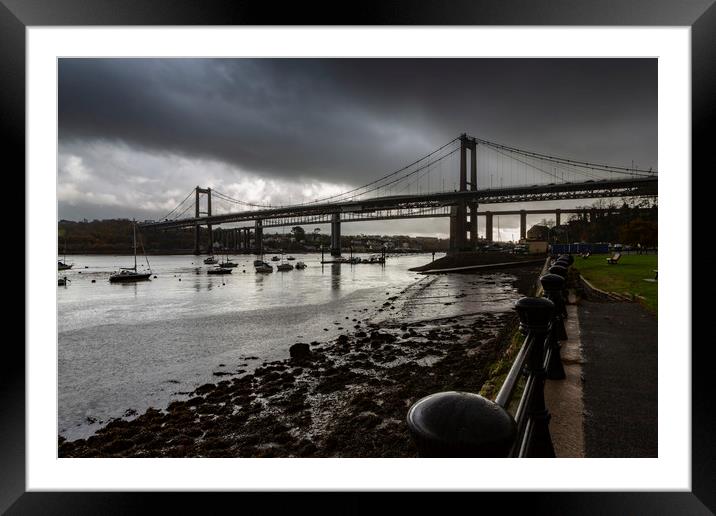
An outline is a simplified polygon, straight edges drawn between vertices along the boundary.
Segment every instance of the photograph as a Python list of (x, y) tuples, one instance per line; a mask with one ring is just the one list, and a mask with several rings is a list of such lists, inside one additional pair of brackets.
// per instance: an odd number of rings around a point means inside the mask
[(658, 124), (659, 63), (657, 58), (181, 57), (59, 57), (57, 63), (57, 452), (58, 458), (406, 458), (451, 457), (658, 458), (659, 137)]
[(291, 510), (311, 503), (311, 511), (363, 514), (395, 492), (408, 512), (442, 511), (461, 498), (533, 514), (712, 514), (716, 507), (709, 346), (698, 345), (696, 263), (693, 248), (706, 234), (693, 171), (711, 167), (710, 115), (713, 111), (716, 9), (714, 0), (594, 2), (533, 1), (363, 2), (358, 9), (319, 4), (275, 5), (226, 1), (155, 0), (141, 5), (111, 0), (0, 0), (1, 107), (8, 185), (14, 191), (16, 172), (24, 172), (24, 266), (9, 275), (24, 281), (24, 342), (8, 337), (0, 367), (0, 514), (142, 514), (159, 502), (166, 513), (215, 512), (216, 502), (245, 510)]

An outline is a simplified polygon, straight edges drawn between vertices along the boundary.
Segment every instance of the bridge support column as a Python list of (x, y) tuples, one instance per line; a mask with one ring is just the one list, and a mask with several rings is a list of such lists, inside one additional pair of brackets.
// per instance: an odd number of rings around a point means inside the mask
[[(459, 252), (466, 249), (467, 229), (467, 204), (464, 200), (460, 200), (457, 205), (457, 217), (455, 225), (455, 234), (454, 238), (455, 250)], [(460, 138), (461, 143), (460, 152), (459, 190), (461, 192), (467, 191), (467, 158), (466, 154), (469, 143), (466, 135), (464, 133)]]
[(332, 215), (331, 228), (331, 248), (330, 250), (331, 256), (341, 256), (341, 246), (340, 223), (340, 213), (335, 213)]
[(450, 206), (449, 229), (449, 253), (453, 253), (457, 252), (456, 243), (457, 238), (458, 208), (457, 206)]
[[(212, 224), (207, 224), (208, 232), (208, 253), (211, 254), (213, 253), (213, 237)], [(211, 199), (211, 188), (207, 188), (207, 215), (210, 217), (212, 214)]]
[[(477, 249), (478, 233), (478, 218), (477, 214), (478, 206), (478, 202), (472, 202), (469, 204), (470, 212), (470, 248), (473, 252)], [(470, 191), (477, 191), (477, 144), (475, 140), (469, 141), (471, 156)]]
[(486, 225), (485, 234), (485, 238), (487, 242), (492, 243), (493, 241), (493, 214), (489, 211), (485, 213)]
[(520, 239), (522, 240), (526, 239), (526, 224), (527, 226), (526, 217), (526, 211), (524, 210), (520, 210)]
[(263, 254), (263, 250), (262, 233), (263, 229), (261, 220), (257, 219), (255, 222), (255, 229), (254, 236), (255, 234), (254, 250), (255, 254), (259, 255)]
[[(195, 226), (195, 234), (194, 255), (200, 255), (200, 227), (197, 223)], [(197, 219), (200, 215), (200, 201), (199, 203), (200, 189), (198, 185), (195, 190), (195, 216)]]
[(244, 231), (244, 247), (243, 249), (247, 254), (250, 253), (250, 249), (251, 233), (250, 228), (245, 228)]
[(561, 225), (561, 209), (556, 209), (555, 214), (555, 226), (557, 227)]

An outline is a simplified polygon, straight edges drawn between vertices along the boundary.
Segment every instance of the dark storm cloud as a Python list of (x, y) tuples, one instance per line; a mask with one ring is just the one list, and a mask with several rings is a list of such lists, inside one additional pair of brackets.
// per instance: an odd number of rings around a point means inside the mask
[(464, 132), (521, 147), (571, 157), (617, 164), (635, 163), (644, 167), (657, 166), (657, 63), (655, 59), (328, 59), (324, 60), (304, 59), (61, 59), (59, 67), (59, 131), (61, 147), (77, 149), (89, 142), (117, 143), (129, 149), (219, 161), (242, 170), (278, 178), (296, 178), (358, 185), (387, 173)]

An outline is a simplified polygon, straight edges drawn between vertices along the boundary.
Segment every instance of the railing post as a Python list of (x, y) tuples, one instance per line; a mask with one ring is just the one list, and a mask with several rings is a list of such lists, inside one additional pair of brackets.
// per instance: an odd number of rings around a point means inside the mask
[(561, 358), (559, 341), (567, 339), (562, 313), (565, 310), (562, 293), (565, 281), (561, 276), (554, 274), (547, 274), (539, 278), (545, 294), (545, 297), (553, 302), (555, 306), (555, 311), (552, 322), (552, 330), (549, 336), (549, 344), (552, 348), (552, 352), (550, 358), (547, 368), (547, 377), (552, 380), (558, 380), (565, 379), (566, 375), (564, 369)]
[(449, 391), (429, 395), (415, 402), (410, 408), (407, 415), (407, 424), (412, 437), (417, 446), (419, 457), (441, 457), (445, 458), (468, 457), (507, 457), (513, 446), (516, 434), (516, 423), (510, 414), (498, 404), (477, 394), (463, 392)]
[(562, 299), (560, 304), (557, 307), (563, 319), (567, 319), (566, 302), (567, 297), (566, 288), (567, 265), (563, 265), (567, 262), (560, 262), (558, 261), (547, 270), (551, 274), (557, 275), (566, 280), (562, 283), (562, 287), (559, 294)]
[(533, 380), (532, 388), (528, 402), (527, 411), (526, 446), (523, 456), (528, 457), (556, 457), (549, 430), (549, 422), (551, 417), (546, 407), (544, 397), (544, 386), (547, 374), (544, 365), (545, 355), (549, 347), (550, 322), (553, 318), (556, 308), (553, 302), (545, 298), (522, 298), (516, 303), (515, 308), (520, 319), (520, 330), (524, 333), (529, 332), (534, 340), (526, 365), (529, 374)]

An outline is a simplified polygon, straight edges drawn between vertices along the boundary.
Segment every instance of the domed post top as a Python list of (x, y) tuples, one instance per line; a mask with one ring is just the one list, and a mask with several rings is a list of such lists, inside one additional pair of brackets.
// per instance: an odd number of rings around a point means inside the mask
[(561, 293), (564, 288), (565, 284), (565, 280), (563, 276), (553, 273), (549, 273), (544, 275), (540, 277), (540, 282), (546, 294), (547, 293)]
[(520, 329), (521, 333), (526, 334), (531, 331), (542, 333), (547, 331), (555, 310), (555, 305), (549, 298), (525, 297), (518, 300), (515, 304), (515, 310), (517, 311), (520, 321)]
[(517, 430), (516, 424), (512, 416), (500, 405), (477, 394), (453, 391), (432, 394), (420, 399), (411, 406), (407, 415), (407, 424), (412, 437), (417, 446), (420, 457), (507, 457), (513, 447)]

